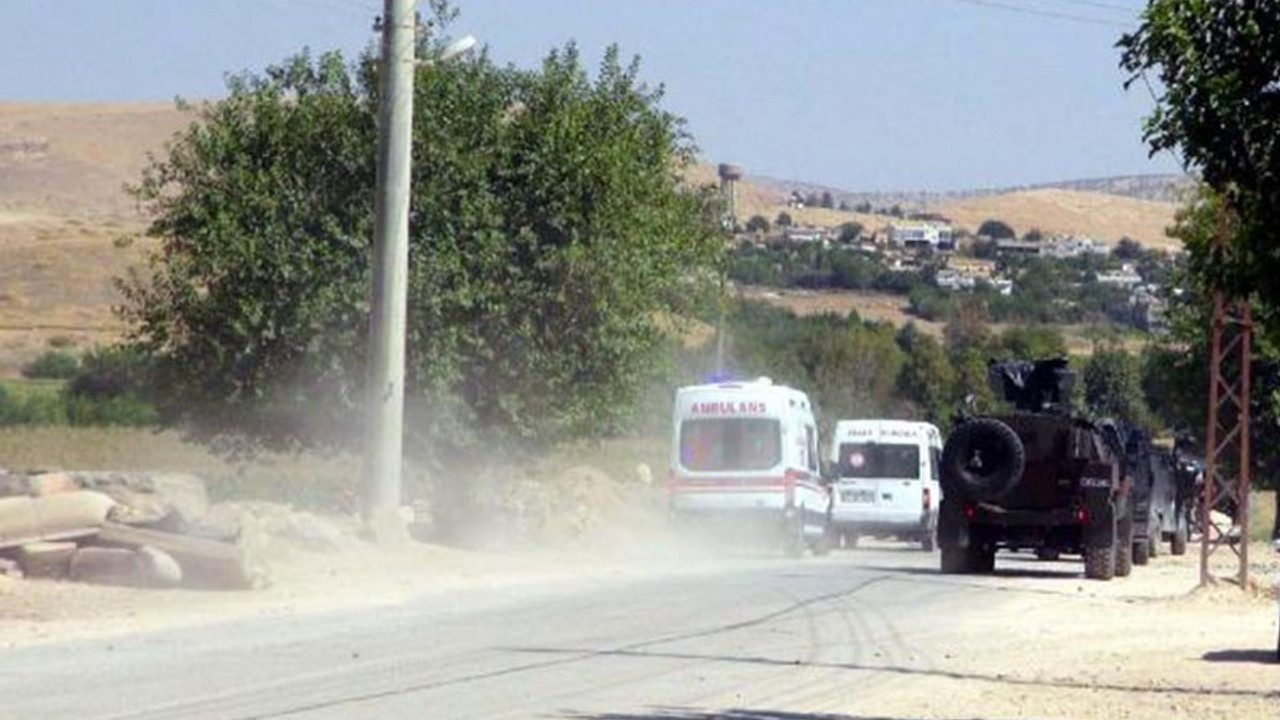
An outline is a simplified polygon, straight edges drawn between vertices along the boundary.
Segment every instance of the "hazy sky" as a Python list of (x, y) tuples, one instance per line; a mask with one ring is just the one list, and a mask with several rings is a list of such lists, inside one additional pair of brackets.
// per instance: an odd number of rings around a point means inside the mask
[[(1143, 0), (458, 0), (462, 13), (452, 33), (476, 35), (497, 61), (531, 67), (553, 47), (574, 39), (593, 65), (610, 42), (641, 58), (643, 78), (666, 86), (666, 108), (684, 117), (708, 161), (739, 161), (749, 173), (816, 182), (851, 190), (961, 189), (1179, 170), (1172, 156), (1149, 159), (1141, 137), (1141, 119), (1152, 107), (1151, 95), (1140, 84), (1126, 94), (1114, 42), (1134, 25)], [(0, 4), (0, 100), (135, 100), (218, 95), (226, 72), (261, 68), (304, 46), (357, 52), (375, 39), (370, 23), (382, 6), (379, 0), (3, 0)]]

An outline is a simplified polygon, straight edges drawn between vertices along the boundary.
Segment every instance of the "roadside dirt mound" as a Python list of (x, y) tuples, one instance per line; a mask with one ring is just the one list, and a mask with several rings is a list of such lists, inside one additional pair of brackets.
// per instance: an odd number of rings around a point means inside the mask
[(588, 543), (597, 547), (610, 544), (625, 543), (636, 536), (658, 531), (662, 523), (661, 504), (652, 485), (635, 479), (621, 480), (592, 465), (579, 464), (563, 470), (542, 470), (510, 480), (479, 500), (482, 517), (476, 521), (485, 528), (479, 547), (532, 546), (569, 549)]

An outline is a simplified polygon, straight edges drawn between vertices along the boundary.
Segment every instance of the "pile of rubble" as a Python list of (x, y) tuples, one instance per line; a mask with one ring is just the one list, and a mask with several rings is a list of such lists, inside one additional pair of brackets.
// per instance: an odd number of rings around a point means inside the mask
[(194, 587), (238, 589), (255, 585), (234, 529), (230, 531), (202, 522), (210, 508), (203, 481), (194, 475), (170, 473), (74, 472), (16, 473), (0, 471), (0, 572), (10, 575), (143, 587)]

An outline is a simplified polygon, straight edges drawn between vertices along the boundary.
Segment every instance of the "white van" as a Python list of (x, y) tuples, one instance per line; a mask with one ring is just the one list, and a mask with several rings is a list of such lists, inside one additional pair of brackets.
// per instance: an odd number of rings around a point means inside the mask
[(749, 530), (772, 540), (780, 540), (788, 554), (799, 555), (806, 546), (820, 553), (827, 549), (830, 494), (821, 479), (817, 427), (811, 403), (804, 392), (763, 379), (680, 387), (675, 394), (673, 444), (669, 490), (670, 506), (674, 519), (687, 525), (718, 524)]
[(855, 546), (859, 535), (907, 539), (920, 542), (926, 552), (935, 548), (938, 511), (940, 504), (939, 465), (943, 439), (938, 428), (930, 423), (894, 420), (843, 420), (837, 422), (833, 436), (831, 460), (834, 474), (832, 520), (834, 534), (849, 546)]

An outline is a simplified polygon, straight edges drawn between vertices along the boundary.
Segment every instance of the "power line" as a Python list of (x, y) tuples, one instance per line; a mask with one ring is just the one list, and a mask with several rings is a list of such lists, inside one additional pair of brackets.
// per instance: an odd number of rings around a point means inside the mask
[(1126, 29), (1131, 26), (1114, 20), (1097, 17), (1015, 5), (995, 0), (949, 0), (953, 2), (962, 3), (986, 8), (1073, 22)]
[(1131, 13), (1135, 15), (1143, 11), (1144, 8), (1140, 6), (1123, 5), (1097, 0), (1048, 0), (1054, 2), (1058, 2), (1066, 4)]

